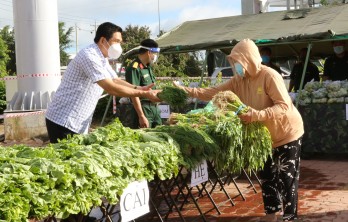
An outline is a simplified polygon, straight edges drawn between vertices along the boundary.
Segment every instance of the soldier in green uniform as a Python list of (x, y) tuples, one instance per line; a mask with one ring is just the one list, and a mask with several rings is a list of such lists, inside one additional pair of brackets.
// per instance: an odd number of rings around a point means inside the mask
[[(137, 86), (145, 86), (155, 82), (155, 77), (152, 70), (151, 66), (156, 62), (159, 55), (160, 49), (155, 41), (151, 39), (145, 39), (140, 44), (137, 58), (133, 61), (130, 64), (126, 69), (125, 77), (127, 82), (131, 83)], [(130, 113), (131, 117), (130, 119), (130, 123), (126, 124), (129, 127), (133, 129), (144, 128), (153, 128), (158, 125), (162, 125), (162, 121), (160, 115), (160, 111), (156, 103), (153, 103), (147, 99), (137, 97), (133, 97), (132, 100), (133, 107)], [(152, 89), (156, 89), (155, 85)]]

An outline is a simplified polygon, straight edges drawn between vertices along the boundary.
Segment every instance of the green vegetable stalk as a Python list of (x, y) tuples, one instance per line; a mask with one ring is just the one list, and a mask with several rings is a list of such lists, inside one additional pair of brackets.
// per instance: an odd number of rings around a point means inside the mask
[(188, 94), (183, 90), (179, 88), (171, 86), (165, 86), (160, 93), (157, 94), (158, 98), (168, 103), (171, 107), (176, 108), (180, 108), (185, 106), (187, 102), (188, 96)]
[(236, 116), (248, 112), (249, 108), (241, 102), (241, 101), (232, 91), (228, 91), (224, 92), (220, 92), (214, 96), (212, 101), (215, 107), (219, 109), (210, 112), (205, 110), (198, 112), (193, 112), (186, 114), (181, 114), (173, 113), (169, 119), (169, 123), (172, 124), (189, 126), (192, 128), (198, 128), (206, 132), (216, 143), (219, 147), (219, 152), (215, 155), (210, 156), (210, 160), (212, 160), (218, 170), (226, 170), (233, 173), (239, 173), (242, 169), (253, 170), (258, 170), (262, 168), (265, 162), (272, 152), (272, 142), (269, 131), (262, 123), (256, 122), (248, 124), (243, 124), (238, 117)]

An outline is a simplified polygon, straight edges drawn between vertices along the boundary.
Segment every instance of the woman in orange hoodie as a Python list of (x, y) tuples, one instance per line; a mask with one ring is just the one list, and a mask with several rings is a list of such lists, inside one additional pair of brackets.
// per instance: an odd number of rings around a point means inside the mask
[(183, 87), (173, 83), (178, 87), (183, 88), (192, 97), (207, 101), (211, 100), (214, 95), (221, 91), (233, 91), (241, 100), (245, 104), (250, 107), (249, 111), (245, 114), (239, 115), (240, 119), (245, 123), (258, 121), (264, 124), (270, 132), (273, 143), (273, 152), (272, 157), (269, 157), (260, 173), (265, 213), (265, 221), (277, 221), (276, 213), (283, 211), (283, 221), (291, 221), (297, 218), (298, 184), (299, 178), (300, 156), (301, 141), (304, 130), (301, 115), (293, 104), (282, 78), (275, 70), (266, 66), (261, 64), (262, 60), (257, 47), (252, 40), (246, 39), (241, 41), (232, 49), (231, 54), (227, 57), (231, 65), (234, 75), (231, 79), (215, 87), (207, 88), (193, 88)]

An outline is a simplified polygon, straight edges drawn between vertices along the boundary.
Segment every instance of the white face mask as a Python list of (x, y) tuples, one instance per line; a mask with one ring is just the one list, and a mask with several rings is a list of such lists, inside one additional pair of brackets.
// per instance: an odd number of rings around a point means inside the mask
[(116, 59), (120, 57), (122, 53), (122, 51), (123, 51), (121, 46), (120, 43), (115, 43), (111, 45), (107, 42), (110, 47), (109, 46), (108, 53), (108, 57), (111, 59)]
[(150, 63), (152, 64), (156, 63), (158, 59), (158, 55), (156, 54), (154, 54), (154, 56)]

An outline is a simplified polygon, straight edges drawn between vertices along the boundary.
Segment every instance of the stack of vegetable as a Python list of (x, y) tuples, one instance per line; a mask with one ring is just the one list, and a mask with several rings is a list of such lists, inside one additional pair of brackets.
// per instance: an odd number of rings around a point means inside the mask
[(145, 179), (150, 181), (157, 177), (163, 180), (169, 178), (178, 173), (178, 166), (183, 165), (190, 169), (204, 159), (211, 159), (216, 165), (218, 169), (226, 169), (235, 172), (245, 168), (258, 170), (271, 152), (271, 142), (269, 134), (265, 127), (257, 123), (243, 125), (234, 112), (243, 113), (248, 109), (233, 95), (229, 93), (222, 95), (217, 95), (213, 101), (220, 108), (212, 107), (188, 114), (176, 114), (171, 120), (176, 125), (160, 126), (154, 129), (134, 130), (123, 127), (119, 120), (107, 126), (99, 128), (87, 135), (75, 135), (56, 144), (52, 144), (42, 148), (33, 148), (26, 146), (19, 146), (0, 148), (0, 221), (14, 222), (25, 221), (29, 218), (41, 219), (51, 215), (60, 218), (66, 218), (69, 214), (88, 213), (91, 207), (101, 205), (101, 197), (105, 197), (110, 204), (116, 204), (125, 187), (131, 182)]
[(163, 180), (171, 177), (178, 172), (178, 167), (181, 162), (178, 147), (173, 139), (164, 133), (158, 141), (150, 141), (142, 134), (128, 128), (124, 128), (120, 122), (116, 122), (105, 127), (100, 128), (87, 135), (75, 135), (71, 138), (43, 148), (33, 148), (25, 146), (19, 146), (0, 148), (0, 155), (0, 221), (15, 222), (24, 221), (28, 218), (36, 218), (41, 219), (48, 216), (53, 215), (59, 218), (64, 218), (71, 214), (82, 213), (86, 215), (93, 206), (101, 206), (101, 197), (105, 197), (111, 204), (116, 204), (125, 187), (131, 182), (145, 179), (151, 181), (156, 176)]
[(310, 82), (305, 85), (304, 89), (299, 91), (296, 99), (297, 99), (300, 105), (304, 105), (312, 103), (348, 103), (348, 80), (343, 81), (334, 81), (314, 82)]
[(154, 128), (142, 129), (141, 131), (146, 135), (151, 134), (154, 138), (158, 137), (158, 134), (165, 133), (175, 140), (180, 150), (180, 155), (182, 156), (180, 164), (184, 166), (188, 169), (192, 169), (198, 165), (203, 159), (207, 159), (212, 156), (216, 156), (219, 151), (219, 146), (215, 142), (205, 131), (187, 124), (188, 125), (182, 124), (184, 125), (175, 125), (167, 126), (165, 125)]
[[(233, 155), (239, 163), (240, 165), (236, 165), (233, 171), (242, 169), (240, 168), (245, 168), (248, 170), (257, 170), (263, 167), (267, 159), (272, 153), (272, 142), (270, 134), (268, 130), (264, 125), (259, 122), (254, 122), (247, 124), (242, 124), (242, 146), (238, 147), (234, 149), (235, 154)], [(224, 91), (215, 95), (212, 101), (218, 107), (225, 113), (232, 110), (235, 114), (239, 115), (247, 113), (249, 109), (246, 105), (242, 103), (238, 96), (231, 91)]]
[(194, 128), (204, 131), (214, 140), (219, 147), (218, 153), (214, 156), (210, 156), (210, 158), (215, 164), (218, 170), (226, 169), (231, 172), (239, 172), (241, 169), (246, 168), (250, 170), (257, 170), (263, 167), (264, 163), (271, 154), (272, 148), (272, 141), (268, 129), (260, 123), (256, 122), (248, 124), (243, 124), (235, 113), (241, 114), (248, 112), (248, 107), (244, 105), (232, 91), (218, 93), (212, 100), (215, 105), (216, 109), (211, 109), (208, 111), (204, 109), (200, 110), (200, 112), (194, 112), (186, 114), (172, 114), (169, 122), (176, 125)]

